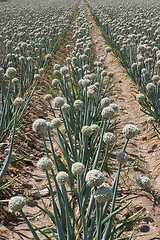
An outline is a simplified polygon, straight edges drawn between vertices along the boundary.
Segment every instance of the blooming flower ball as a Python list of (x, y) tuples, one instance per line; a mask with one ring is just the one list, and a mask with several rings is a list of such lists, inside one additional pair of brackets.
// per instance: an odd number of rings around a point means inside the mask
[(101, 204), (102, 203), (104, 203), (112, 199), (112, 193), (113, 195), (112, 188), (108, 183), (102, 183), (102, 185), (98, 187), (96, 191), (95, 192), (94, 197), (97, 202)]
[(64, 104), (65, 102), (63, 98), (61, 97), (56, 97), (53, 101), (53, 103), (54, 107), (59, 108), (61, 108)]
[(116, 138), (114, 134), (110, 132), (108, 132), (104, 134), (103, 139), (104, 143), (107, 144), (111, 145), (114, 144), (114, 143), (116, 139)]
[(57, 79), (53, 79), (52, 81), (52, 85), (55, 86), (57, 86), (59, 84), (59, 80)]
[(12, 197), (9, 201), (9, 209), (14, 212), (20, 212), (25, 205), (26, 203), (26, 199), (25, 201), (24, 197), (20, 196), (14, 196), (16, 197)]
[(53, 120), (51, 122), (52, 129), (55, 129), (60, 127), (62, 123), (60, 119), (58, 118), (53, 118)]
[(86, 175), (86, 181), (87, 185), (92, 186), (90, 187), (100, 186), (104, 181), (104, 176), (102, 172), (98, 170), (94, 170), (96, 169), (88, 171), (88, 173)]
[(51, 94), (47, 94), (44, 96), (44, 100), (50, 102), (52, 99), (52, 95)]
[(43, 119), (38, 119), (34, 121), (33, 126), (33, 131), (37, 133), (43, 132), (41, 133), (43, 133), (47, 131), (47, 124), (45, 120)]
[(91, 127), (86, 125), (87, 126), (83, 126), (81, 131), (84, 136), (88, 136), (88, 137), (92, 135), (92, 128)]
[(49, 171), (53, 166), (53, 164), (51, 160), (50, 159), (46, 157), (42, 157), (38, 162), (37, 165), (38, 169), (43, 172)]
[(117, 112), (119, 108), (117, 104), (113, 103), (112, 103), (108, 106), (110, 107), (116, 112)]
[(97, 124), (93, 124), (89, 127), (91, 127), (92, 133), (92, 134), (96, 134), (100, 132), (100, 128)]
[(154, 123), (155, 122), (155, 118), (150, 116), (147, 118), (147, 123)]
[(145, 188), (144, 189), (150, 185), (150, 179), (149, 178), (145, 176), (142, 176), (138, 178), (137, 183), (141, 188)]
[(76, 110), (83, 108), (84, 105), (83, 101), (79, 100), (75, 100), (74, 104), (72, 105), (76, 108), (74, 109), (78, 109)]
[(102, 99), (101, 102), (101, 106), (104, 108), (109, 106), (110, 104), (110, 99), (107, 97), (106, 97)]
[(109, 106), (104, 108), (103, 109), (101, 114), (103, 118), (109, 119), (113, 117), (114, 117), (115, 113), (114, 109)]
[(116, 159), (119, 163), (124, 164), (128, 161), (128, 155), (124, 152), (119, 152), (116, 157)]
[(25, 100), (23, 98), (19, 97), (17, 97), (14, 101), (14, 103), (13, 101), (14, 106), (19, 107), (23, 107), (25, 104)]
[(146, 98), (144, 94), (140, 93), (136, 95), (136, 100), (139, 102), (143, 102)]
[(56, 179), (59, 184), (66, 184), (64, 183), (69, 181), (69, 176), (66, 172), (62, 171), (61, 171), (57, 174)]
[(10, 79), (13, 79), (16, 75), (16, 69), (12, 67), (11, 67), (9, 68), (8, 68), (6, 72), (6, 76)]
[(134, 137), (138, 134), (138, 130), (137, 127), (131, 124), (126, 125), (123, 129), (123, 134), (125, 137), (130, 139)]
[(72, 165), (72, 169), (71, 169), (74, 176), (80, 175), (78, 176), (82, 175), (85, 169), (85, 167), (82, 163), (78, 162), (77, 162)]
[(70, 113), (69, 112), (71, 108), (69, 104), (65, 103), (64, 104), (62, 107), (62, 111), (66, 113)]

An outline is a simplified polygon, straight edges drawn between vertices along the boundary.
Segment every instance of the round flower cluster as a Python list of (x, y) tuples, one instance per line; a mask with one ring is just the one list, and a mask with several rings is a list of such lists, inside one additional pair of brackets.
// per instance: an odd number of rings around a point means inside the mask
[(128, 161), (128, 155), (124, 152), (119, 152), (116, 157), (116, 159), (119, 163), (124, 164)]
[(52, 86), (57, 86), (59, 84), (59, 80), (57, 79), (53, 79), (52, 82)]
[(65, 66), (60, 69), (60, 73), (63, 75), (66, 75), (67, 74), (69, 70), (68, 67)]
[(146, 88), (148, 91), (149, 92), (154, 92), (155, 90), (155, 84), (153, 83), (148, 83), (146, 87)]
[(43, 132), (41, 133), (43, 133), (47, 131), (47, 124), (45, 120), (43, 119), (38, 119), (34, 121), (33, 126), (33, 131), (37, 133)]
[(136, 100), (139, 102), (143, 102), (146, 98), (144, 94), (140, 93), (136, 95)]
[(103, 182), (104, 184), (104, 176), (102, 172), (98, 170), (94, 170), (96, 169), (88, 171), (88, 173), (86, 175), (86, 181), (87, 185), (92, 186), (90, 187), (100, 186)]
[(14, 100), (13, 104), (14, 106), (19, 107), (23, 107), (25, 104), (25, 100), (23, 98), (19, 97), (18, 97)]
[(110, 107), (116, 112), (117, 112), (119, 108), (117, 104), (113, 103), (112, 103), (108, 106)]
[(63, 112), (68, 113), (69, 113), (69, 112), (71, 108), (69, 104), (65, 103), (64, 104), (61, 109), (62, 109)]
[(102, 183), (102, 185), (98, 187), (96, 191), (95, 192), (94, 197), (97, 202), (101, 204), (111, 200), (112, 198), (113, 190), (112, 192), (112, 187), (107, 183)]
[(138, 130), (137, 127), (131, 124), (126, 125), (123, 129), (123, 134), (125, 137), (130, 139), (134, 137), (138, 134)]
[(62, 124), (61, 120), (58, 118), (53, 118), (51, 122), (51, 126), (53, 130), (54, 129), (59, 128)]
[(34, 77), (35, 80), (39, 81), (41, 78), (40, 74), (35, 74)]
[(104, 97), (101, 101), (101, 106), (104, 108), (109, 106), (110, 104), (110, 100), (107, 96), (105, 99)]
[(110, 145), (114, 144), (114, 143), (116, 139), (115, 135), (113, 134), (114, 133), (108, 132), (104, 134), (103, 139), (104, 143)]
[(150, 185), (150, 179), (146, 176), (142, 176), (138, 178), (137, 183), (140, 187), (145, 189), (147, 187)]
[(61, 171), (57, 174), (56, 179), (59, 184), (66, 184), (64, 183), (69, 181), (69, 176), (66, 172), (62, 171)]
[(92, 131), (92, 134), (96, 134), (100, 132), (100, 127), (96, 124), (92, 124), (90, 127)]
[(38, 161), (37, 165), (38, 169), (43, 172), (49, 171), (53, 166), (53, 162), (51, 161), (52, 160), (46, 157), (43, 157)]
[(87, 126), (83, 126), (81, 131), (84, 136), (88, 136), (88, 137), (92, 135), (92, 131), (91, 127), (86, 125)]
[(74, 106), (76, 110), (81, 110), (79, 109), (83, 108), (84, 104), (83, 101), (79, 100), (75, 100), (74, 104), (72, 105)]
[(9, 201), (9, 209), (14, 212), (20, 212), (25, 205), (26, 203), (26, 199), (25, 201), (24, 197), (20, 196), (14, 196), (16, 197), (12, 197)]
[(13, 79), (16, 75), (16, 73), (17, 73), (15, 68), (11, 67), (6, 70), (6, 75), (9, 79)]
[(103, 109), (101, 114), (103, 118), (109, 119), (113, 117), (114, 117), (115, 113), (114, 109), (109, 106), (104, 108)]
[(53, 104), (55, 108), (61, 108), (64, 104), (65, 102), (63, 98), (61, 97), (57, 97), (53, 100)]
[(78, 176), (82, 175), (85, 169), (85, 167), (82, 163), (78, 162), (77, 162), (73, 164), (72, 167), (72, 172), (74, 176), (80, 175)]
[(44, 96), (44, 100), (50, 102), (52, 99), (52, 95), (51, 94), (47, 94)]
[(15, 85), (19, 83), (19, 80), (17, 78), (13, 78), (12, 81), (13, 84)]

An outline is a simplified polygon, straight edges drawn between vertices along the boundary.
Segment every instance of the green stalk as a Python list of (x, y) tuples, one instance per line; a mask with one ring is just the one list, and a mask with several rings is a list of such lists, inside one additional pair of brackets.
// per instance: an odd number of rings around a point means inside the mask
[(54, 199), (54, 195), (52, 187), (50, 180), (50, 178), (48, 173), (46, 170), (46, 174), (49, 186), (51, 196), (53, 208), (54, 215), (57, 228), (57, 232), (58, 234), (59, 240), (65, 240), (66, 238), (61, 225), (58, 215), (57, 211), (57, 207)]
[(14, 124), (13, 129), (11, 142), (10, 147), (9, 153), (5, 160), (3, 164), (3, 166), (0, 173), (0, 181), (1, 181), (5, 174), (11, 161), (11, 157), (13, 145), (15, 132), (16, 127), (16, 123), (18, 108), (15, 114)]
[(22, 210), (21, 209), (20, 213), (24, 219), (27, 224), (29, 228), (32, 233), (35, 240), (40, 240), (40, 239), (33, 228), (31, 224), (28, 220), (26, 216)]

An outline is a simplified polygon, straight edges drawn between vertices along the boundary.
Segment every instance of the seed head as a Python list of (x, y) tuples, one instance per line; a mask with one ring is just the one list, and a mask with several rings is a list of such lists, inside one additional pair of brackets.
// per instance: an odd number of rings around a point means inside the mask
[(104, 176), (102, 172), (98, 170), (93, 169), (95, 170), (90, 170), (86, 175), (86, 181), (87, 185), (92, 186), (90, 187), (100, 186), (104, 181)]
[(65, 103), (64, 104), (61, 109), (62, 109), (63, 112), (68, 113), (69, 113), (69, 112), (71, 108), (69, 104)]
[(136, 100), (141, 103), (142, 102), (146, 99), (145, 95), (141, 93), (140, 93), (136, 95)]
[(52, 81), (52, 85), (55, 86), (57, 86), (59, 84), (59, 80), (57, 79), (53, 79)]
[(116, 159), (119, 163), (124, 164), (128, 161), (128, 155), (124, 152), (119, 152), (116, 157)]
[(14, 106), (19, 107), (23, 107), (25, 104), (25, 100), (23, 98), (19, 97), (18, 97), (14, 100), (13, 104)]
[(61, 120), (59, 119), (61, 118), (53, 118), (53, 120), (51, 122), (52, 129), (54, 129), (59, 128), (62, 124)]
[(57, 182), (60, 184), (66, 184), (64, 183), (69, 181), (69, 176), (66, 172), (62, 171), (58, 173), (56, 177)]
[(96, 134), (100, 132), (100, 127), (96, 124), (92, 124), (90, 127), (92, 131), (92, 134)]
[(41, 133), (42, 132), (43, 133), (47, 131), (47, 124), (45, 120), (43, 119), (38, 119), (34, 121), (33, 126), (33, 131), (37, 133)]
[(109, 106), (110, 104), (110, 99), (108, 97), (104, 97), (106, 98), (101, 99), (101, 106), (104, 108)]
[(123, 131), (123, 134), (125, 137), (130, 139), (134, 137), (138, 134), (138, 130), (137, 127), (131, 124), (129, 124), (124, 127), (122, 133)]
[(83, 108), (84, 104), (83, 101), (79, 100), (75, 100), (74, 104), (72, 105), (74, 106), (76, 110), (81, 110), (79, 109)]
[(148, 83), (146, 87), (146, 88), (148, 91), (149, 92), (154, 92), (155, 90), (155, 84), (153, 83)]
[(51, 94), (47, 94), (44, 96), (44, 100), (48, 102), (50, 102), (52, 99), (53, 98)]
[(110, 145), (114, 144), (114, 143), (116, 140), (116, 138), (114, 134), (110, 132), (108, 132), (104, 134), (103, 139), (104, 143)]
[(9, 201), (9, 209), (14, 212), (20, 212), (25, 205), (26, 203), (26, 199), (25, 201), (24, 197), (20, 196), (14, 196), (16, 197), (12, 197)]
[(78, 176), (77, 175), (79, 176), (82, 175), (85, 169), (85, 167), (82, 163), (78, 162), (77, 162), (73, 164), (72, 167), (72, 172), (74, 176)]
[(115, 113), (114, 109), (109, 106), (104, 108), (103, 109), (101, 114), (103, 118), (109, 119), (113, 117), (114, 117)]
[(61, 108), (64, 104), (65, 102), (63, 98), (61, 97), (57, 97), (53, 100), (53, 104), (55, 108)]
[(138, 178), (137, 183), (140, 187), (144, 189), (148, 187), (150, 184), (150, 179), (146, 176), (142, 176)]
[(97, 202), (101, 204), (111, 200), (112, 198), (113, 190), (112, 192), (112, 187), (107, 183), (102, 183), (102, 185), (98, 187), (96, 191), (95, 192), (94, 197)]
[(9, 79), (13, 79), (16, 75), (17, 72), (15, 68), (11, 67), (7, 69), (6, 74), (6, 75)]
[(38, 169), (43, 172), (49, 171), (53, 166), (53, 162), (51, 161), (52, 160), (46, 157), (43, 157), (38, 161), (37, 165)]

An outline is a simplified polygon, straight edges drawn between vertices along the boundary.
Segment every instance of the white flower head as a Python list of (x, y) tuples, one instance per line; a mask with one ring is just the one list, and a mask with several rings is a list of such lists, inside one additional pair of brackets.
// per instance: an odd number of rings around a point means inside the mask
[(101, 204), (111, 200), (112, 198), (113, 193), (112, 188), (108, 183), (102, 183), (102, 185), (101, 185), (97, 188), (95, 192), (94, 197), (97, 202)]
[(146, 176), (142, 176), (138, 178), (137, 183), (140, 187), (144, 189), (150, 185), (150, 179)]
[(78, 176), (82, 175), (85, 169), (85, 167), (82, 163), (78, 162), (77, 162), (73, 164), (72, 167), (72, 172), (74, 176), (80, 175)]
[(142, 102), (146, 99), (145, 95), (141, 93), (140, 93), (136, 95), (136, 100), (141, 103)]
[(34, 77), (34, 79), (38, 81), (39, 80), (41, 79), (41, 75), (39, 74), (35, 74)]
[(148, 91), (149, 92), (154, 92), (156, 87), (154, 83), (148, 83), (146, 87), (146, 88)]
[(37, 133), (41, 133), (42, 132), (43, 133), (47, 131), (47, 124), (45, 120), (43, 119), (38, 119), (34, 121), (33, 126), (33, 131)]
[(86, 181), (87, 185), (92, 186), (90, 187), (100, 186), (103, 182), (104, 184), (104, 176), (102, 172), (98, 170), (95, 169), (93, 170), (88, 171), (87, 175), (86, 173)]
[(64, 104), (65, 102), (63, 98), (61, 97), (57, 97), (53, 100), (53, 104), (55, 108), (61, 108)]
[(131, 124), (129, 124), (124, 127), (122, 133), (123, 131), (123, 134), (125, 137), (130, 139), (134, 137), (138, 134), (138, 130), (137, 127)]
[(104, 108), (103, 109), (101, 114), (103, 118), (109, 119), (113, 117), (114, 117), (115, 113), (114, 109), (109, 106)]
[(53, 166), (53, 162), (51, 161), (52, 160), (46, 157), (43, 157), (38, 161), (37, 165), (38, 169), (43, 172), (49, 171)]
[(68, 67), (65, 66), (60, 69), (60, 73), (63, 75), (66, 75), (67, 74), (69, 70)]
[(25, 104), (25, 100), (23, 98), (19, 97), (18, 97), (14, 100), (13, 104), (14, 106), (19, 107), (23, 107)]
[(59, 119), (61, 118), (53, 118), (51, 122), (51, 126), (53, 130), (54, 129), (59, 128), (62, 124), (61, 120)]
[(150, 115), (147, 119), (147, 123), (151, 123), (151, 124), (155, 122), (155, 118), (151, 116)]
[(113, 108), (114, 111), (117, 112), (119, 108), (117, 104), (113, 103), (112, 103), (108, 106), (112, 108)]
[(12, 197), (9, 201), (9, 209), (14, 212), (20, 212), (24, 206), (25, 206), (26, 202), (25, 198), (21, 196), (14, 196), (16, 197)]
[(66, 172), (62, 171), (61, 171), (57, 174), (56, 179), (59, 184), (66, 184), (64, 183), (69, 181), (69, 176)]
[(52, 99), (53, 98), (51, 94), (47, 94), (44, 96), (44, 100), (48, 102), (50, 102)]
[(92, 135), (92, 128), (91, 127), (86, 125), (87, 126), (83, 126), (81, 131), (84, 136), (88, 136), (88, 137)]
[(71, 108), (69, 104), (65, 103), (64, 104), (61, 109), (62, 109), (63, 112), (68, 113), (69, 113), (69, 112)]
[(119, 152), (116, 157), (116, 159), (119, 163), (124, 164), (128, 161), (128, 155), (124, 152)]
[(93, 124), (89, 127), (91, 127), (92, 133), (92, 134), (96, 134), (100, 132), (100, 128), (97, 124)]
[(110, 99), (108, 97), (104, 97), (106, 98), (101, 99), (101, 106), (104, 108), (109, 106), (110, 104)]
[(104, 143), (110, 145), (114, 144), (114, 143), (116, 139), (115, 135), (113, 134), (114, 133), (108, 132), (104, 134), (103, 139)]
[(9, 67), (6, 71), (6, 76), (10, 79), (16, 78), (15, 77), (17, 72), (15, 68), (13, 67)]
[(53, 79), (52, 82), (52, 86), (57, 86), (59, 84), (59, 80), (57, 79)]
[(81, 110), (79, 109), (83, 108), (84, 104), (83, 101), (79, 100), (75, 100), (74, 104), (72, 105), (74, 106), (76, 110)]

